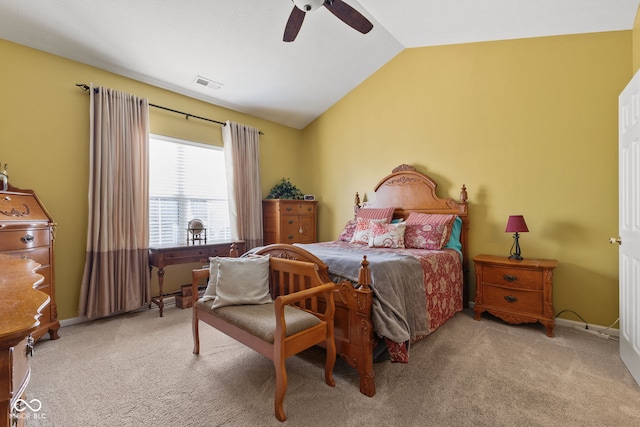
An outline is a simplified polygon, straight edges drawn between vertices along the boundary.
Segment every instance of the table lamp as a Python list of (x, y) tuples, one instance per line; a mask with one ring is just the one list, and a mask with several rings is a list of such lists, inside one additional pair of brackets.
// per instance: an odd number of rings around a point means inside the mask
[(509, 259), (522, 260), (519, 242), (519, 232), (527, 232), (529, 231), (523, 216), (521, 215), (512, 215), (508, 217), (508, 222), (506, 227), (505, 232), (514, 232), (514, 242), (511, 249)]

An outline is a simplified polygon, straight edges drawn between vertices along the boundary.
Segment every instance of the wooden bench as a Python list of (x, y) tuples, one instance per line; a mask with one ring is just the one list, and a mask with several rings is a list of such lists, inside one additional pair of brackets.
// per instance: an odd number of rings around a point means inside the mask
[[(320, 344), (326, 348), (325, 383), (334, 387), (333, 370), (336, 358), (336, 348), (334, 338), (334, 292), (337, 285), (331, 282), (325, 283), (318, 274), (318, 266), (314, 263), (284, 259), (269, 258), (269, 290), (273, 303), (250, 305), (231, 305), (212, 309), (212, 301), (205, 301), (201, 298), (193, 306), (193, 318), (192, 323), (194, 343), (193, 354), (199, 354), (199, 321), (206, 323), (260, 353), (273, 361), (276, 375), (276, 385), (274, 405), (276, 418), (281, 421), (286, 420), (283, 404), (287, 386), (287, 377), (285, 359), (315, 345)], [(192, 295), (198, 295), (198, 288), (202, 281), (209, 277), (209, 268), (192, 270)]]

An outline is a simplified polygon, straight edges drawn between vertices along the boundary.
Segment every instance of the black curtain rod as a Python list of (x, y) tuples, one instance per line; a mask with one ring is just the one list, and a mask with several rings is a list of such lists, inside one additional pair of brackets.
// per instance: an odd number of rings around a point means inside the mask
[[(184, 115), (187, 120), (191, 117), (202, 120), (219, 124), (226, 127), (226, 123), (211, 119), (183, 112), (173, 109), (161, 106), (155, 104), (149, 103), (149, 106), (179, 114)], [(86, 84), (76, 84), (76, 86), (87, 92), (91, 87)], [(94, 87), (94, 92), (97, 93), (99, 89)], [(259, 131), (260, 136), (265, 134), (263, 132)]]

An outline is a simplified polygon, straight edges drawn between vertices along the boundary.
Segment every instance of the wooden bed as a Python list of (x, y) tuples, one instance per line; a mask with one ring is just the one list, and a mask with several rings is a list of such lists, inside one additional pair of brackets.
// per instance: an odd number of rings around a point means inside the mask
[[(340, 285), (334, 298), (336, 307), (334, 326), (337, 354), (359, 372), (360, 392), (370, 397), (375, 394), (375, 386), (373, 364), (375, 347), (377, 340), (374, 334), (374, 324), (372, 318), (372, 309), (374, 293), (370, 287), (371, 281), (369, 274), (368, 261), (364, 259), (357, 287), (344, 282)], [(436, 193), (437, 184), (430, 177), (417, 171), (410, 165), (400, 165), (389, 175), (383, 178), (375, 188), (376, 198), (366, 208), (384, 208), (395, 207), (393, 217), (405, 219), (413, 212), (432, 214), (453, 214), (459, 216), (462, 221), (460, 236), (462, 258), (463, 282), (462, 299), (465, 306), (468, 301), (468, 236), (469, 224), (466, 186), (462, 186), (459, 200), (439, 198)], [(317, 256), (300, 247), (286, 244), (275, 244), (259, 249), (255, 253), (278, 257), (312, 262), (318, 265), (321, 277), (326, 281), (331, 281), (329, 266)], [(355, 213), (361, 208), (359, 199), (356, 195)]]

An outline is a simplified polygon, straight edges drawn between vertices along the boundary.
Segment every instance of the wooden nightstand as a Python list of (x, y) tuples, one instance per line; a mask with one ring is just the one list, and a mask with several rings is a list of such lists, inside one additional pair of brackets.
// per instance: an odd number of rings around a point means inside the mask
[(478, 255), (474, 258), (476, 278), (475, 320), (480, 320), (482, 312), (487, 311), (507, 322), (512, 324), (541, 322), (545, 327), (547, 336), (554, 337), (553, 330), (555, 323), (553, 304), (553, 271), (558, 265), (557, 260), (525, 259), (520, 261), (512, 260), (505, 256)]

